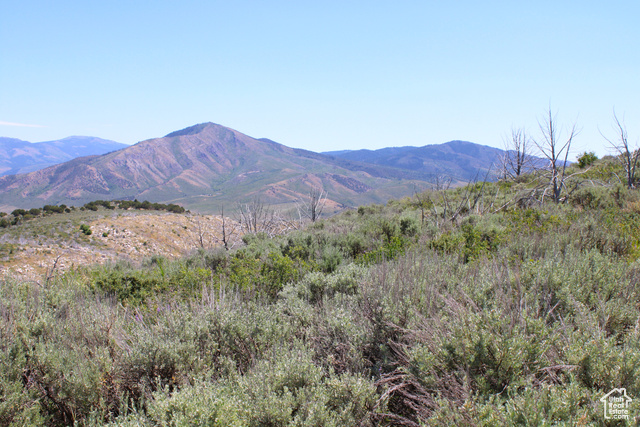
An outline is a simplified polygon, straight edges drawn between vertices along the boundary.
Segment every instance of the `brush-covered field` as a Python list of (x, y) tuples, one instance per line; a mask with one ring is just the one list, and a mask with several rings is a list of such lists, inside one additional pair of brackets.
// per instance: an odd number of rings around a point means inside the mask
[(625, 388), (631, 401), (629, 424), (640, 414), (640, 194), (616, 180), (621, 174), (613, 159), (607, 157), (568, 180), (559, 204), (543, 197), (545, 184), (537, 174), (519, 178), (518, 182), (480, 183), (454, 189), (435, 189), (384, 205), (361, 206), (280, 236), (247, 233), (234, 249), (202, 248), (178, 259), (152, 255), (143, 261), (80, 266), (30, 282), (6, 276), (0, 283), (0, 425), (227, 426), (391, 426), (606, 425), (600, 398), (615, 388)]

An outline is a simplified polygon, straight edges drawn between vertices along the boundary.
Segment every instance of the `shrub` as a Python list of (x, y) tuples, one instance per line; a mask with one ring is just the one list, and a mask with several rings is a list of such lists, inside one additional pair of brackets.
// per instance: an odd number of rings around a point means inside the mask
[(259, 363), (248, 374), (218, 383), (198, 382), (193, 386), (172, 394), (166, 390), (154, 394), (154, 399), (150, 402), (149, 417), (154, 424), (232, 426), (257, 425), (314, 425), (321, 426), (369, 425), (368, 415), (373, 406), (375, 392), (371, 384), (359, 378), (347, 375), (326, 375), (312, 362), (307, 349), (283, 349), (270, 359)]
[(84, 235), (88, 236), (92, 234), (92, 230), (91, 230), (89, 225), (85, 224), (81, 224), (79, 228), (81, 228), (80, 229)]
[(579, 169), (583, 169), (588, 166), (591, 166), (598, 158), (595, 154), (594, 152), (585, 152), (577, 158)]
[(586, 187), (573, 192), (568, 196), (568, 201), (575, 206), (579, 206), (585, 209), (604, 209), (611, 208), (617, 205), (616, 201), (611, 193), (608, 189), (601, 187)]
[(404, 217), (400, 219), (400, 232), (404, 235), (409, 237), (413, 237), (418, 233), (419, 229), (419, 223), (415, 218), (411, 217)]

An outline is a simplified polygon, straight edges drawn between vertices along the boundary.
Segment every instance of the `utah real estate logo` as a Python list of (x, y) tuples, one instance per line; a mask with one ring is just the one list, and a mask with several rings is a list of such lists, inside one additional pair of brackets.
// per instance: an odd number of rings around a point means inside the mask
[(608, 420), (614, 419), (619, 420), (623, 419), (628, 420), (629, 418), (629, 403), (633, 400), (628, 396), (625, 388), (615, 388), (603, 396), (600, 400), (604, 406), (604, 418)]

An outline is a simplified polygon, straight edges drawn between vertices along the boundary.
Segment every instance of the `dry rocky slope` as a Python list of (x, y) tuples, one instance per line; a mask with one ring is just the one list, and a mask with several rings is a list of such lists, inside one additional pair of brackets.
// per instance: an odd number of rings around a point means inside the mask
[[(35, 234), (31, 224), (17, 227), (0, 235), (0, 243), (11, 250), (5, 249), (0, 257), (0, 278), (8, 276), (24, 279), (40, 281), (45, 275), (58, 274), (76, 267), (125, 260), (139, 262), (154, 255), (174, 258), (187, 254), (200, 248), (211, 249), (222, 245), (222, 217), (215, 215), (199, 215), (160, 213), (115, 212), (106, 213), (87, 221), (83, 221), (92, 231), (91, 235), (87, 236), (80, 232), (76, 224), (66, 223), (63, 216), (56, 222), (50, 225), (49, 230), (42, 234)], [(238, 225), (233, 219), (225, 218), (226, 232), (235, 230), (230, 239), (229, 246), (239, 245), (241, 236)]]
[(355, 162), (288, 147), (266, 139), (256, 139), (229, 128), (211, 123), (205, 123), (171, 133), (162, 138), (147, 140), (121, 150), (103, 155), (78, 158), (62, 164), (26, 174), (0, 177), (0, 210), (9, 211), (15, 208), (41, 207), (45, 204), (64, 204), (77, 206), (93, 200), (135, 199), (166, 203), (178, 203), (188, 208), (217, 213), (221, 207), (248, 200), (258, 195), (270, 204), (292, 204), (307, 194), (312, 187), (321, 187), (327, 191), (335, 209), (367, 203), (382, 202), (394, 197), (401, 197), (427, 185), (429, 174), (421, 172)]

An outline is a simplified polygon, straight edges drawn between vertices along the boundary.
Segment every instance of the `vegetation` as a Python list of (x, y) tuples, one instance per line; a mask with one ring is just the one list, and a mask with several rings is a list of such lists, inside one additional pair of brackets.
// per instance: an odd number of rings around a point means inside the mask
[[(144, 210), (165, 211), (173, 213), (185, 213), (186, 211), (183, 207), (175, 204), (152, 203), (148, 201), (139, 202), (138, 200), (115, 200), (109, 201), (101, 200), (97, 200), (87, 203), (78, 209), (83, 210), (97, 211), (101, 207), (105, 209), (112, 210), (117, 208), (125, 210)], [(58, 205), (46, 205), (42, 208), (33, 208), (29, 210), (21, 209), (16, 209), (9, 215), (0, 211), (0, 228), (6, 228), (12, 225), (18, 225), (35, 218), (43, 217), (55, 214), (68, 214), (77, 209), (74, 207), (68, 207), (64, 204)]]
[(239, 249), (199, 250), (179, 260), (153, 257), (139, 266), (128, 263), (83, 267), (35, 283), (7, 279), (0, 283), (0, 425), (209, 425), (218, 426), (483, 425), (605, 425), (600, 398), (614, 388), (624, 387), (633, 399), (631, 413), (639, 416), (640, 378), (640, 263), (640, 194), (615, 177), (625, 175), (615, 159), (605, 158), (580, 171), (578, 164), (566, 167), (562, 197), (544, 197), (546, 184), (557, 185), (547, 173), (519, 175), (517, 182), (476, 183), (465, 188), (436, 189), (382, 205), (362, 206), (283, 235), (246, 234)]
[(582, 155), (577, 158), (579, 168), (582, 169), (592, 165), (598, 158), (594, 152), (584, 152)]

